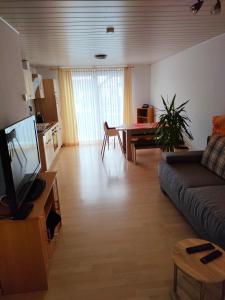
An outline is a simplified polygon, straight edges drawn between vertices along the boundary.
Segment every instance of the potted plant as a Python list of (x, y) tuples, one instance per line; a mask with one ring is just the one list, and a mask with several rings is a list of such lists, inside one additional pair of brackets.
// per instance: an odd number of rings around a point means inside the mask
[(193, 141), (193, 137), (191, 133), (188, 128), (190, 121), (186, 113), (185, 107), (189, 100), (176, 107), (175, 105), (176, 93), (171, 102), (167, 101), (161, 96), (163, 103), (164, 108), (161, 115), (160, 114), (159, 120), (156, 131), (156, 141), (161, 147), (163, 151), (173, 152), (177, 148), (181, 145), (184, 145), (184, 136), (189, 139)]

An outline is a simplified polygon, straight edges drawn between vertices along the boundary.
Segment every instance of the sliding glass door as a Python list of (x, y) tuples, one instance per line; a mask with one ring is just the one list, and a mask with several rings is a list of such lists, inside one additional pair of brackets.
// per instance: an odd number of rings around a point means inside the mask
[(101, 140), (103, 139), (103, 124), (106, 120), (110, 126), (120, 126), (123, 122), (123, 110), (124, 88), (124, 68), (110, 68), (108, 69), (78, 69), (73, 70), (72, 75), (74, 97), (78, 131), (78, 138), (80, 143), (89, 143)]

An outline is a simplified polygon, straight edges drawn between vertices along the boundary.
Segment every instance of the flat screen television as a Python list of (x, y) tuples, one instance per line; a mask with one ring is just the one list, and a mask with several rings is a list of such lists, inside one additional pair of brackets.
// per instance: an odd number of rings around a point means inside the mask
[(33, 184), (41, 168), (39, 152), (35, 116), (30, 116), (6, 128), (0, 130), (0, 192), (1, 202), (4, 198), (4, 204), (9, 207), (11, 217), (15, 216), (20, 211)]

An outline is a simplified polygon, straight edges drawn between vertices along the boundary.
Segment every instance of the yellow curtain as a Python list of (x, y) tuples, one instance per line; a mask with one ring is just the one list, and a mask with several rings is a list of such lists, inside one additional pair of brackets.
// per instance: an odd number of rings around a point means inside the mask
[(131, 114), (132, 96), (132, 69), (129, 67), (125, 67), (124, 70), (124, 105), (123, 120), (125, 124), (127, 124), (131, 123)]
[(63, 144), (66, 146), (78, 145), (77, 120), (76, 122), (75, 106), (72, 82), (72, 71), (68, 69), (59, 69), (59, 80), (61, 99), (61, 114), (62, 118), (63, 140)]

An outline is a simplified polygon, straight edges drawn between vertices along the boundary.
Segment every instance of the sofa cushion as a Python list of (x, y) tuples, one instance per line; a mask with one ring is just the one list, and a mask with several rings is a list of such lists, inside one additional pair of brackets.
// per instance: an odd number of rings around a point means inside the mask
[(180, 202), (180, 193), (183, 188), (196, 187), (202, 186), (225, 185), (225, 180), (215, 174), (203, 166), (199, 163), (180, 163), (168, 164), (162, 160), (159, 164), (159, 172), (160, 182), (161, 186), (169, 196), (173, 202)]
[(224, 178), (225, 178), (225, 136), (213, 135), (210, 139), (206, 149), (203, 154), (202, 159), (202, 165), (203, 165), (218, 175)]
[(208, 239), (220, 245), (225, 249), (225, 186), (209, 186), (207, 187), (189, 188), (183, 191), (181, 195), (184, 215), (187, 216), (189, 221), (197, 232), (204, 238)]
[(168, 164), (164, 161), (160, 161), (159, 165), (159, 169), (161, 169), (161, 173), (165, 173), (162, 175), (169, 179), (173, 178), (177, 180), (183, 187), (193, 187), (206, 186), (221, 185), (225, 185), (225, 180), (215, 174), (203, 166), (199, 163), (180, 163)]

